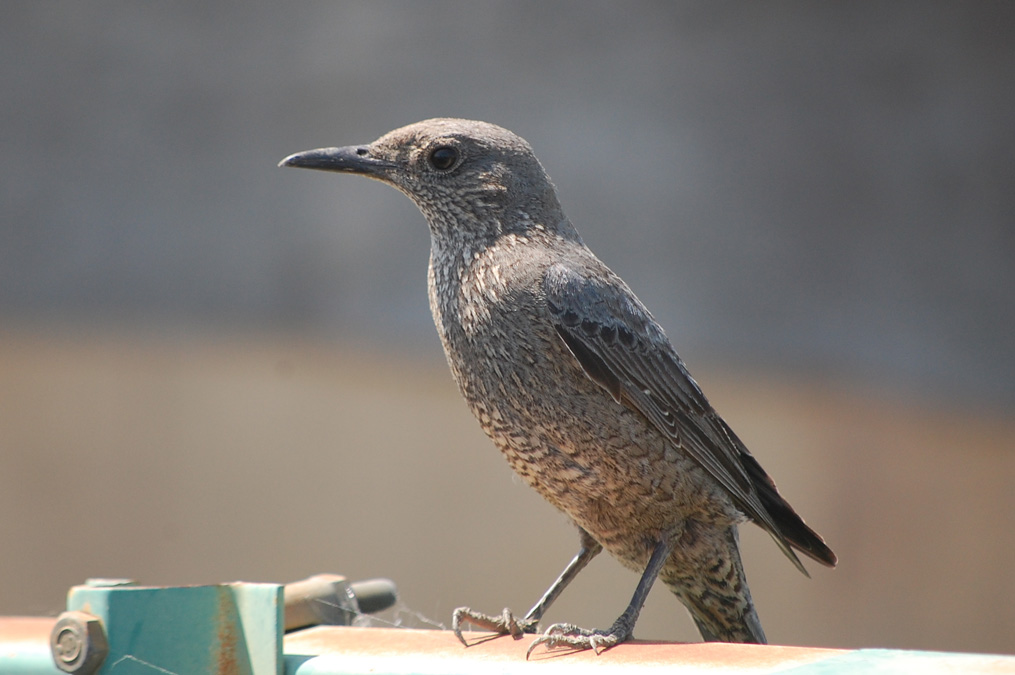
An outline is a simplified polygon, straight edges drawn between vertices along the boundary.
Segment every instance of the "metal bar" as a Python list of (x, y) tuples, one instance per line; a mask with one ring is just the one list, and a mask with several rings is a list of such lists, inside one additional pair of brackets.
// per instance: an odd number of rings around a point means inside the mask
[[(532, 668), (575, 674), (594, 666), (599, 673), (664, 672), (668, 674), (789, 673), (796, 675), (832, 675), (862, 673), (957, 672), (987, 675), (1015, 674), (1015, 656), (876, 649), (847, 650), (715, 643), (626, 642), (598, 655), (590, 651), (536, 650), (527, 662), (525, 653), (532, 638), (518, 640), (481, 633), (466, 633), (470, 646), (465, 649), (450, 631), (334, 626), (317, 626), (283, 635), (282, 586), (271, 584), (241, 584), (172, 588), (92, 584), (71, 590), (63, 625), (71, 618), (86, 626), (77, 634), (99, 636), (90, 629), (100, 627), (109, 651), (99, 664), (75, 664), (77, 646), (71, 636), (62, 641), (57, 618), (0, 617), (0, 675), (59, 675), (63, 672), (110, 674), (133, 673), (251, 675), (303, 675), (401, 674), (530, 673)], [(55, 662), (63, 657), (65, 672), (58, 669)]]
[(50, 636), (57, 619), (50, 617), (0, 617), (0, 673), (7, 675), (65, 675), (55, 665), (50, 646)]

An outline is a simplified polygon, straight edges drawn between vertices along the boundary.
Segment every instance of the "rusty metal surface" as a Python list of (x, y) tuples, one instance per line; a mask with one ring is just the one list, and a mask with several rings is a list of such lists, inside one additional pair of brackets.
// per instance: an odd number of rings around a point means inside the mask
[[(465, 633), (471, 646), (465, 649), (449, 631), (323, 626), (291, 633), (284, 638), (284, 671), (286, 675), (336, 675), (340, 673), (510, 673), (546, 669), (562, 672), (584, 672), (594, 667), (598, 672), (628, 672), (631, 668), (675, 674), (768, 673), (792, 673), (796, 675), (835, 675), (845, 673), (950, 673), (955, 672), (988, 674), (1015, 673), (1015, 656), (869, 649), (849, 650), (712, 643), (673, 643), (642, 641), (627, 642), (597, 656), (591, 652), (536, 651), (528, 663), (524, 658), (530, 639), (492, 638), (484, 633)], [(0, 673), (61, 675), (53, 663), (48, 639), (57, 619), (30, 617), (0, 617)], [(176, 649), (186, 649), (186, 645), (177, 643)]]
[(602, 653), (536, 650), (527, 664), (525, 654), (531, 639), (490, 638), (488, 633), (465, 633), (471, 646), (467, 649), (448, 631), (321, 626), (287, 635), (284, 642), (288, 675), (312, 675), (328, 673), (387, 672), (396, 673), (443, 673), (488, 672), (491, 667), (498, 672), (513, 672), (534, 667), (571, 670), (594, 667), (608, 671), (636, 667), (642, 670), (664, 669), (670, 673), (722, 672), (767, 673), (801, 666), (846, 653), (841, 650), (712, 643), (671, 643), (634, 641), (620, 645)]
[(291, 634), (284, 639), (286, 675), (327, 675), (369, 673), (407, 673), (443, 674), (531, 672), (535, 669), (577, 673), (594, 669), (598, 672), (665, 672), (669, 674), (782, 673), (797, 675), (855, 675), (870, 673), (967, 673), (984, 675), (1015, 674), (1015, 656), (880, 649), (847, 650), (785, 646), (714, 643), (678, 643), (639, 641), (626, 642), (598, 655), (591, 651), (537, 650), (527, 662), (524, 656), (532, 638), (517, 640), (480, 633), (466, 633), (471, 646), (465, 649), (449, 631), (337, 627), (319, 627)]
[(25, 617), (14, 616), (10, 617), (0, 617), (0, 643), (5, 651), (18, 644), (33, 644), (41, 639), (48, 646), (49, 635), (56, 621), (56, 617)]

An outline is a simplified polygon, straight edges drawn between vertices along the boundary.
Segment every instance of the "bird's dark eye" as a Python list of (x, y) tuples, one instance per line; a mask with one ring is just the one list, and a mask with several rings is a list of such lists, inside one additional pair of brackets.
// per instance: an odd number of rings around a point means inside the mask
[(456, 148), (449, 146), (440, 146), (431, 151), (429, 158), (429, 163), (436, 169), (442, 171), (450, 169), (457, 161), (459, 157), (459, 152)]

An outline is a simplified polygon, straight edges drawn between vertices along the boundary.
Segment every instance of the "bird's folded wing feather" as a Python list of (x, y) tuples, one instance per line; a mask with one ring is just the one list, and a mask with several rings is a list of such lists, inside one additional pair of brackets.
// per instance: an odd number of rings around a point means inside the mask
[(604, 388), (620, 403), (642, 414), (728, 491), (737, 507), (771, 534), (781, 549), (801, 571), (806, 571), (762, 503), (741, 460), (741, 453), (747, 452), (712, 408), (657, 323), (620, 279), (603, 268), (596, 271), (609, 274), (588, 274), (580, 263), (556, 263), (549, 268), (542, 283), (547, 305), (557, 332), (588, 376)]

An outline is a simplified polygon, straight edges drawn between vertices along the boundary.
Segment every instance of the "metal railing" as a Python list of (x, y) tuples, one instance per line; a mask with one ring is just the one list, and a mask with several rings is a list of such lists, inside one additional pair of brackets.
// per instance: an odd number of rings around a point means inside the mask
[(67, 611), (56, 618), (0, 617), (0, 675), (76, 674), (81, 675), (334, 675), (340, 673), (513, 673), (537, 669), (576, 672), (595, 666), (597, 673), (664, 670), (668, 673), (790, 672), (794, 674), (951, 672), (1015, 674), (1015, 656), (944, 653), (873, 649), (848, 650), (713, 643), (627, 642), (598, 655), (593, 652), (537, 651), (526, 661), (528, 641), (477, 633), (466, 634), (471, 647), (465, 649), (450, 631), (351, 626), (355, 617), (384, 609), (396, 601), (395, 584), (385, 579), (351, 583), (338, 575), (321, 575), (288, 585), (239, 583), (185, 587), (149, 587), (122, 580), (94, 580), (69, 590)]

